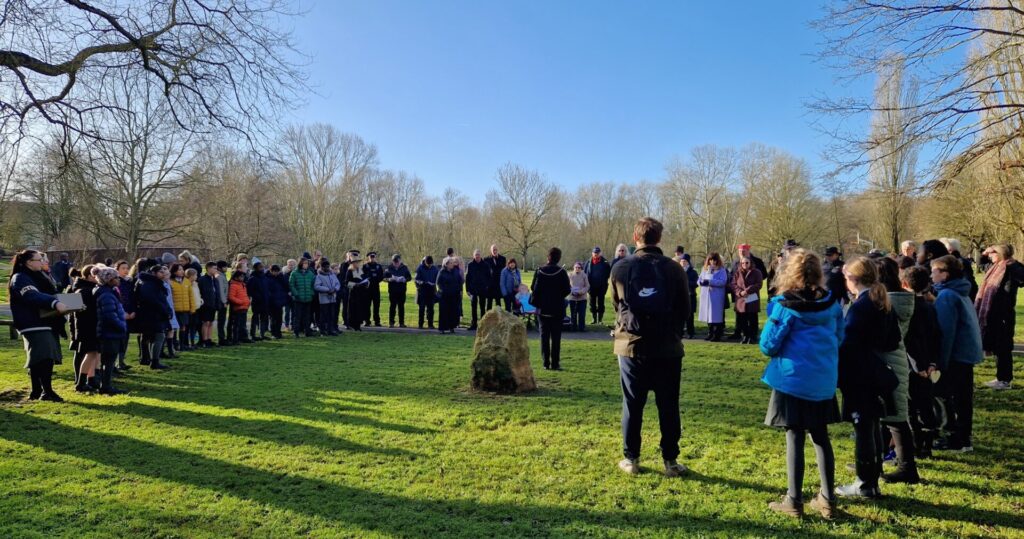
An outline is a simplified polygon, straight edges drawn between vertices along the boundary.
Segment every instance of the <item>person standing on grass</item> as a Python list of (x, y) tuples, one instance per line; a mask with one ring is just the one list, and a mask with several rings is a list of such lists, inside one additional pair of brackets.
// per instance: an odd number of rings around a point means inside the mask
[(167, 330), (175, 316), (173, 309), (168, 300), (163, 278), (168, 273), (168, 269), (155, 260), (148, 260), (145, 265), (141, 265), (136, 286), (135, 295), (137, 306), (136, 312), (137, 324), (142, 335), (142, 342), (148, 351), (140, 361), (140, 365), (147, 365), (152, 369), (157, 370), (169, 368), (160, 361)]
[(761, 380), (772, 389), (765, 421), (766, 426), (785, 428), (788, 489), (781, 501), (768, 504), (770, 510), (797, 517), (803, 516), (804, 445), (808, 433), (814, 445), (820, 479), (820, 489), (811, 502), (811, 508), (830, 520), (835, 512), (835, 459), (828, 432), (828, 424), (841, 421), (836, 397), (839, 343), (844, 338), (844, 323), (842, 309), (825, 288), (821, 262), (815, 253), (799, 248), (793, 252), (776, 281), (778, 295), (770, 299), (767, 306), (767, 321), (759, 341), (761, 352), (771, 358)]
[(344, 274), (344, 278), (341, 284), (342, 287), (347, 287), (348, 291), (349, 324), (354, 331), (362, 331), (362, 322), (368, 318), (370, 307), (369, 303), (370, 297), (369, 293), (370, 281), (363, 267), (362, 260), (357, 251), (353, 251)]
[[(42, 253), (34, 250), (24, 250), (15, 254), (11, 263), (11, 274), (8, 284), (8, 294), (14, 327), (22, 338), (26, 352), (26, 361), (24, 367), (28, 372), (31, 384), (29, 399), (59, 402), (64, 400), (52, 389), (52, 377), (54, 365), (62, 361), (59, 339), (59, 335), (64, 332), (64, 315), (69, 308), (56, 298), (57, 288), (51, 280), (42, 274)], [(56, 311), (57, 316), (42, 317), (42, 312)]]
[(277, 340), (282, 338), (283, 316), (283, 312), (287, 305), (289, 300), (289, 284), (287, 275), (283, 273), (281, 267), (275, 264), (270, 267), (270, 273), (267, 278), (269, 329), (273, 339)]
[(975, 302), (981, 331), (984, 350), (994, 355), (996, 359), (996, 378), (986, 383), (987, 387), (997, 390), (1006, 390), (1012, 388), (1013, 374), (1013, 361), (1012, 357), (1015, 328), (1015, 311), (1018, 289), (1024, 285), (1024, 266), (1013, 258), (1013, 247), (1006, 244), (999, 244), (987, 248), (984, 253), (989, 259), (991, 264), (986, 273)]
[(700, 297), (699, 314), (698, 320), (708, 324), (708, 334), (705, 340), (720, 342), (724, 336), (724, 316), (726, 296), (726, 288), (728, 284), (728, 274), (723, 266), (720, 254), (713, 252), (707, 256), (698, 280)]
[(616, 246), (614, 257), (610, 263), (610, 266), (613, 268), (618, 263), (622, 261), (629, 255), (628, 248), (626, 244), (621, 243)]
[(185, 273), (187, 281), (191, 283), (191, 287), (193, 296), (193, 310), (190, 316), (190, 320), (188, 332), (188, 344), (191, 349), (197, 348), (203, 343), (197, 342), (197, 337), (199, 336), (201, 323), (198, 313), (203, 304), (203, 299), (198, 284), (199, 272), (190, 266)]
[(478, 320), (483, 317), (486, 312), (485, 308), (492, 279), (490, 265), (482, 258), (480, 250), (473, 250), (473, 259), (467, 264), (466, 281), (466, 291), (469, 295), (471, 300), (471, 321), (470, 330), (475, 330), (478, 324)]
[(439, 270), (434, 264), (432, 255), (427, 255), (416, 269), (415, 278), (415, 282), (417, 289), (417, 304), (419, 308), (418, 325), (419, 329), (423, 329), (425, 320), (426, 320), (429, 329), (435, 329), (434, 322), (434, 306), (437, 300), (436, 293), (437, 292), (436, 283), (438, 278)]
[[(740, 271), (741, 263), (746, 258), (750, 263), (749, 268), (757, 270), (761, 276), (762, 281), (768, 272), (763, 261), (752, 254), (750, 245), (746, 243), (737, 245), (737, 251), (738, 255), (729, 272), (730, 281), (734, 283), (734, 276)], [(743, 340), (752, 344), (756, 341), (749, 341), (743, 331), (743, 311), (735, 309), (735, 319), (734, 332), (727, 338), (730, 340)], [(732, 296), (734, 305), (738, 305), (740, 301), (735, 290), (728, 291)]]
[(308, 337), (313, 336), (311, 328), (313, 302), (315, 293), (313, 288), (316, 276), (310, 269), (311, 259), (304, 256), (298, 260), (296, 268), (289, 274), (289, 289), (292, 301), (292, 331), (295, 338), (300, 338), (303, 334)]
[(456, 267), (456, 261), (454, 257), (446, 257), (442, 263), (442, 268), (438, 275), (437, 284), (439, 303), (439, 312), (438, 329), (440, 333), (455, 333), (455, 329), (458, 325), (459, 312), (458, 307), (461, 296), (462, 279)]
[(502, 270), (506, 267), (507, 263), (506, 257), (500, 254), (497, 245), (490, 245), (490, 256), (485, 259), (490, 273), (490, 280), (488, 288), (488, 297), (486, 305), (486, 310), (490, 310), (496, 303), (500, 305), (502, 299), (500, 279)]
[(119, 278), (116, 291), (123, 308), (128, 315), (126, 318), (126, 334), (121, 344), (121, 348), (118, 355), (116, 370), (121, 372), (129, 370), (130, 366), (126, 362), (126, 356), (129, 343), (129, 333), (134, 333), (133, 323), (135, 307), (134, 290), (134, 280), (130, 275), (130, 268), (126, 260), (120, 260), (115, 263), (114, 269), (117, 271)]
[(565, 316), (565, 301), (571, 290), (568, 274), (559, 264), (562, 254), (560, 248), (552, 247), (548, 252), (547, 263), (535, 272), (531, 287), (532, 295), (531, 304), (537, 308), (540, 328), (541, 346), (544, 369), (560, 370), (560, 345), (563, 320)]
[[(292, 301), (289, 289), (284, 311), (283, 325), (285, 329), (291, 329), (292, 321)], [(297, 259), (288, 259), (285, 267), (282, 268), (282, 274), (284, 283), (289, 283), (290, 274), (297, 266)]]
[(254, 341), (261, 341), (265, 339), (269, 328), (269, 308), (267, 282), (268, 278), (262, 262), (254, 258), (251, 271), (246, 281), (247, 292), (250, 296), (252, 315), (250, 327), (250, 338)]
[(600, 246), (595, 246), (592, 251), (592, 257), (584, 264), (584, 271), (587, 276), (590, 287), (588, 294), (590, 303), (591, 323), (597, 324), (602, 322), (605, 311), (605, 297), (607, 293), (611, 269), (611, 265), (602, 255)]
[(381, 264), (377, 262), (377, 252), (371, 251), (367, 254), (368, 260), (363, 266), (363, 271), (366, 277), (369, 281), (368, 294), (368, 300), (369, 304), (365, 324), (370, 325), (372, 314), (372, 321), (375, 327), (381, 327), (380, 314), (381, 295), (380, 294), (380, 285), (384, 278), (384, 269)]
[[(879, 479), (882, 469), (882, 439), (879, 419), (893, 408), (892, 394), (898, 383), (897, 377), (886, 369), (884, 354), (897, 349), (901, 338), (898, 322), (891, 308), (885, 286), (881, 284), (875, 264), (868, 257), (857, 257), (843, 266), (847, 287), (854, 298), (846, 314), (844, 336), (839, 349), (839, 373), (838, 384), (843, 396), (842, 411), (843, 419), (853, 423), (855, 439), (855, 463), (856, 481), (849, 485), (837, 487), (838, 496), (880, 498)], [(888, 378), (878, 374), (889, 372)]]
[(695, 269), (691, 266), (691, 256), (685, 252), (678, 261), (685, 274), (688, 281), (690, 309), (684, 318), (685, 326), (685, 334), (686, 338), (695, 339), (695, 326), (694, 322), (698, 303), (697, 300), (697, 295), (699, 275)]
[(55, 285), (55, 289), (59, 292), (65, 290), (70, 284), (70, 278), (69, 273), (72, 268), (72, 264), (70, 263), (68, 253), (62, 252), (59, 256), (59, 261), (52, 265), (51, 276)]
[(94, 290), (96, 286), (95, 276), (92, 270), (98, 266), (88, 265), (81, 270), (81, 276), (74, 281), (71, 288), (72, 292), (82, 296), (85, 309), (73, 313), (71, 321), (71, 349), (76, 352), (74, 360), (76, 376), (76, 383), (75, 392), (92, 392), (99, 389), (99, 384), (95, 377), (95, 370), (99, 365), (100, 353), (99, 339), (96, 332), (97, 327), (96, 308)]
[(127, 336), (127, 317), (116, 291), (120, 280), (117, 271), (111, 268), (103, 268), (97, 272), (98, 285), (94, 290), (95, 300), (97, 311), (97, 326), (96, 330), (100, 343), (101, 374), (100, 393), (107, 395), (117, 395), (125, 392), (115, 388), (112, 384), (112, 377), (120, 351), (122, 342)]
[(403, 264), (399, 254), (393, 254), (391, 265), (385, 269), (384, 278), (388, 285), (389, 311), (389, 327), (394, 327), (397, 312), (399, 327), (405, 329), (405, 305), (407, 290), (407, 283), (413, 279), (407, 266)]
[(191, 313), (194, 311), (191, 284), (185, 277), (185, 269), (181, 264), (176, 263), (171, 266), (172, 277), (170, 283), (173, 296), (173, 303), (178, 325), (178, 329), (174, 336), (178, 349), (182, 351), (190, 350), (187, 340), (187, 336)]
[(933, 286), (937, 293), (935, 306), (942, 333), (940, 353), (937, 363), (942, 375), (937, 384), (937, 394), (946, 401), (947, 422), (945, 426), (945, 435), (935, 442), (935, 450), (972, 451), (974, 379), (974, 367), (983, 360), (982, 340), (978, 317), (970, 298), (971, 284), (964, 276), (960, 260), (954, 255), (946, 255), (931, 261), (931, 274)]
[(522, 277), (518, 268), (518, 264), (515, 258), (510, 258), (502, 271), (501, 278), (501, 290), (504, 299), (505, 309), (508, 312), (512, 312), (515, 294), (522, 283)]
[(582, 332), (586, 330), (586, 303), (590, 287), (587, 275), (583, 270), (583, 263), (578, 261), (573, 265), (573, 270), (569, 275), (571, 291), (568, 298), (570, 307), (571, 330)]
[(677, 462), (681, 432), (679, 400), (682, 360), (684, 353), (682, 341), (686, 316), (690, 308), (689, 288), (686, 276), (679, 264), (664, 255), (659, 247), (663, 230), (663, 224), (651, 217), (643, 217), (634, 226), (633, 238), (637, 248), (633, 254), (612, 267), (611, 278), (612, 303), (617, 315), (614, 333), (614, 352), (618, 359), (623, 399), (622, 431), (625, 457), (618, 463), (619, 468), (629, 474), (639, 474), (640, 467), (642, 418), (649, 391), (654, 391), (661, 433), (661, 451), (666, 477), (678, 477), (688, 470)]
[(932, 444), (938, 423), (933, 404), (933, 384), (931, 377), (937, 369), (936, 363), (942, 338), (933, 298), (929, 298), (931, 283), (929, 272), (921, 265), (902, 270), (900, 276), (902, 288), (915, 295), (914, 311), (903, 338), (911, 370), (908, 391), (910, 398), (908, 412), (916, 448), (915, 458), (930, 458), (932, 454)]
[(229, 303), (228, 298), (229, 288), (229, 284), (227, 272), (229, 267), (228, 263), (222, 259), (216, 262), (217, 270), (216, 278), (219, 285), (220, 303), (222, 307), (217, 312), (217, 320), (218, 342), (218, 346), (225, 346), (229, 341), (228, 322)]
[(754, 265), (753, 261), (748, 258), (741, 258), (738, 262), (738, 266), (733, 275), (731, 286), (735, 299), (734, 308), (736, 312), (737, 330), (742, 336), (742, 344), (757, 344), (759, 331), (758, 324), (758, 314), (760, 310), (759, 292), (763, 282), (763, 274)]
[[(318, 318), (319, 324), (319, 331), (322, 336), (334, 336), (340, 333), (337, 323), (337, 303), (342, 285), (328, 259), (322, 257), (319, 262), (320, 266), (315, 277), (313, 288), (317, 294), (319, 314)], [(357, 326), (362, 323), (362, 318), (354, 322)]]
[(249, 308), (250, 304), (250, 299), (246, 289), (245, 274), (243, 271), (236, 271), (232, 273), (229, 285), (229, 300), (231, 311), (229, 322), (232, 328), (232, 339), (231, 344), (236, 345), (242, 342), (253, 342), (245, 338), (246, 334), (246, 320), (245, 315)]
[(200, 346), (208, 348), (213, 347), (212, 337), (213, 325), (218, 312), (222, 310), (224, 306), (221, 300), (219, 274), (217, 262), (206, 262), (206, 273), (199, 278), (197, 282), (202, 300), (202, 304), (197, 314), (201, 324), (200, 331)]

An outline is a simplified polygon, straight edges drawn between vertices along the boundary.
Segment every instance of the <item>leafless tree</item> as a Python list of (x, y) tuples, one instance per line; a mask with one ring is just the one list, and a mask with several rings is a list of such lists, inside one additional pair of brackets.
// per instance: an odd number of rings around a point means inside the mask
[(302, 66), (304, 61), (282, 23), (295, 14), (286, 0), (130, 0), (100, 4), (79, 0), (7, 0), (0, 9), (0, 74), (0, 130), (5, 134), (25, 132), (33, 121), (39, 119), (94, 139), (104, 135), (92, 129), (98, 118), (113, 112), (130, 112), (124, 102), (113, 100), (99, 91), (109, 78), (130, 75), (157, 85), (167, 113), (184, 131), (202, 133), (226, 130), (256, 143), (283, 109), (293, 106), (307, 88)]
[(675, 220), (688, 229), (695, 250), (704, 254), (714, 251), (726, 251), (734, 243), (737, 227), (736, 211), (738, 183), (738, 158), (735, 150), (713, 146), (700, 146), (692, 150), (688, 160), (675, 159), (667, 168), (668, 177), (663, 187), (664, 196), (663, 203), (665, 209)]
[(485, 211), (487, 219), (492, 220), (496, 228), (500, 239), (509, 241), (516, 253), (522, 256), (522, 260), (526, 260), (530, 249), (540, 245), (542, 241), (549, 238), (545, 220), (553, 215), (559, 207), (560, 193), (555, 185), (545, 179), (539, 172), (511, 163), (507, 163), (498, 169), (496, 176), (497, 188), (488, 192)]

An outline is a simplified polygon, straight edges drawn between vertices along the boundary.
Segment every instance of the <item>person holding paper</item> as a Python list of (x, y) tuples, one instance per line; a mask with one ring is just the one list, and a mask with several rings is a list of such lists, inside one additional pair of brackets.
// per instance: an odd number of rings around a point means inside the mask
[(68, 311), (68, 307), (57, 299), (55, 284), (42, 273), (42, 253), (34, 250), (24, 250), (17, 253), (12, 260), (12, 271), (8, 286), (8, 292), (15, 330), (22, 336), (27, 356), (25, 366), (29, 373), (32, 389), (28, 399), (58, 402), (64, 401), (52, 388), (53, 367), (62, 360), (58, 335), (63, 332), (64, 320), (61, 316), (42, 316), (53, 311), (62, 315)]
[(733, 275), (732, 290), (735, 295), (735, 307), (737, 326), (736, 331), (740, 334), (743, 344), (757, 344), (759, 340), (758, 315), (760, 309), (759, 292), (763, 283), (763, 275), (755, 266), (753, 261), (749, 258), (740, 258), (737, 269)]

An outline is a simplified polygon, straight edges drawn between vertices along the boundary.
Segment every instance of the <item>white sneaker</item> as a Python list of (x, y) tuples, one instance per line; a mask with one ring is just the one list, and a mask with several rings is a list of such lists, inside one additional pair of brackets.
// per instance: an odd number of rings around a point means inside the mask
[(1012, 388), (1012, 382), (1006, 382), (996, 379), (985, 383), (984, 385), (994, 390), (1008, 390)]
[(618, 467), (625, 472), (631, 475), (636, 475), (640, 473), (639, 459), (634, 459), (624, 458), (619, 462)]

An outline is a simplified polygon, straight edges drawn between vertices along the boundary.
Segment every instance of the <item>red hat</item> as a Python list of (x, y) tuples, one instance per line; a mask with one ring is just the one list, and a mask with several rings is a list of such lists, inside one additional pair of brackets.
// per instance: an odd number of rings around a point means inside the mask
[(737, 250), (750, 250), (751, 248), (752, 247), (748, 244), (744, 243), (743, 244), (739, 244), (737, 247)]

